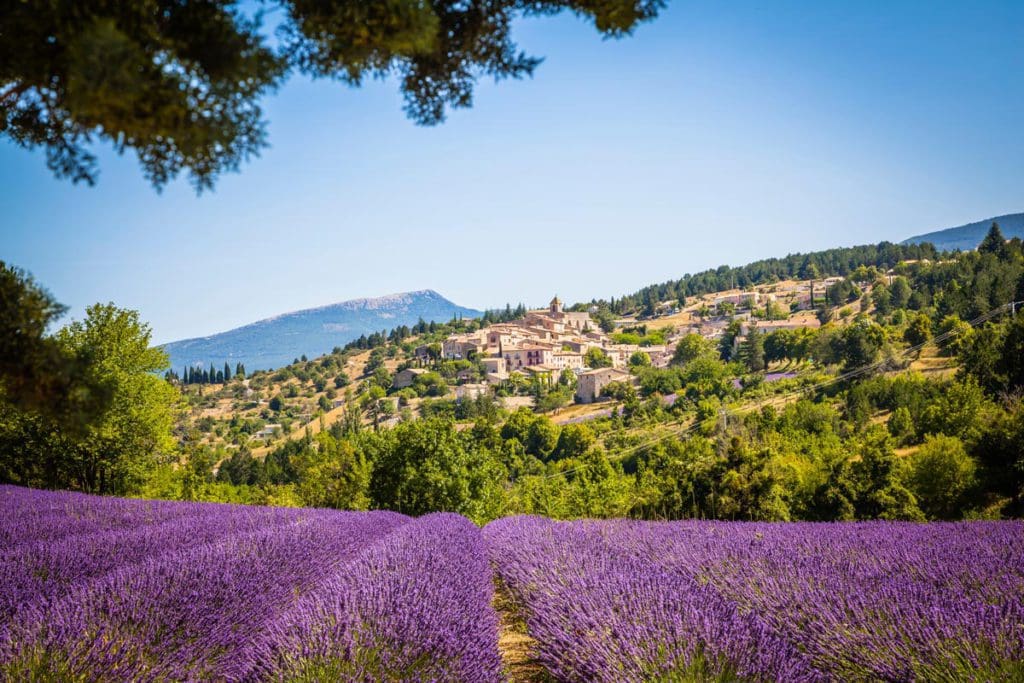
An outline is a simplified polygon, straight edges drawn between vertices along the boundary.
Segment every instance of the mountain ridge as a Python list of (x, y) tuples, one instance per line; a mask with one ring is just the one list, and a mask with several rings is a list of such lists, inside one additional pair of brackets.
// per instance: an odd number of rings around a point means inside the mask
[(984, 237), (993, 222), (998, 223), (1002, 232), (1006, 238), (1019, 237), (1024, 238), (1024, 213), (1014, 213), (994, 217), (958, 226), (921, 234), (903, 240), (901, 244), (905, 245), (910, 244), (931, 243), (941, 251), (950, 251), (957, 250), (966, 251), (975, 249)]
[(178, 370), (188, 366), (213, 364), (219, 368), (224, 362), (232, 366), (242, 363), (248, 371), (279, 367), (302, 355), (316, 357), (363, 335), (402, 325), (413, 325), (421, 319), (428, 321), (445, 321), (455, 316), (478, 317), (483, 312), (455, 304), (433, 289), (423, 289), (374, 297), (365, 297), (282, 313), (214, 334), (178, 340), (161, 345), (170, 357), (172, 369)]

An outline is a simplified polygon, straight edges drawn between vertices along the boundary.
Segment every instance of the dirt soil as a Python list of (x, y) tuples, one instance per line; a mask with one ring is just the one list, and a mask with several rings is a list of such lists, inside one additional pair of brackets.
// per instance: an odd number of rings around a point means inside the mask
[(555, 680), (538, 660), (536, 654), (537, 643), (528, 633), (526, 625), (513, 599), (500, 579), (495, 578), (495, 593), (492, 603), (500, 618), (498, 648), (504, 664), (504, 672), (509, 683), (551, 683)]

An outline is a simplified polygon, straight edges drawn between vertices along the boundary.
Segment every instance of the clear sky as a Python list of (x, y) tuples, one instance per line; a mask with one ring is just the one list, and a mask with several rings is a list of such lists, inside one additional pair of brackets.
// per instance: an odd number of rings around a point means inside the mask
[(273, 314), (363, 296), (432, 287), (461, 305), (482, 308), (520, 302), (540, 306), (555, 293), (570, 301), (617, 295), (704, 268), (829, 247), (890, 240), (1024, 209), (1024, 2), (672, 2), (662, 17), (622, 41), (603, 40), (590, 26), (570, 16), (519, 22), (514, 36), (523, 50), (547, 58), (530, 81), (478, 84), (474, 108), (454, 113), (442, 127), (420, 128), (404, 118), (395, 82), (373, 82), (360, 89), (296, 78), (265, 102), (272, 147), (238, 174), (222, 177), (215, 192), (197, 197), (183, 178), (158, 195), (145, 183), (134, 158), (103, 152), (98, 186), (75, 186), (51, 178), (42, 156), (0, 141), (0, 258), (28, 269), (79, 317), (89, 303), (108, 301), (140, 310), (158, 342), (217, 332)]

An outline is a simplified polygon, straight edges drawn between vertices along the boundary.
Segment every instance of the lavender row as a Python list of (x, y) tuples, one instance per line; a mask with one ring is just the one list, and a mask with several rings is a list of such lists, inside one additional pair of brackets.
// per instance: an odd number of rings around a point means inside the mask
[(257, 530), (294, 522), (304, 516), (300, 511), (236, 506), (206, 506), (192, 514), (152, 524), (129, 527), (123, 530), (103, 530), (85, 534), (65, 535), (55, 540), (27, 542), (0, 554), (0, 632), (20, 607), (32, 603), (42, 603), (60, 596), (77, 584), (134, 563), (216, 541), (227, 536), (246, 534)]
[[(722, 677), (755, 680), (1003, 680), (1024, 675), (1024, 525), (1017, 523), (935, 524), (766, 524), (687, 522), (657, 524), (626, 521), (557, 523), (537, 518), (512, 518), (492, 523), (484, 530), (500, 575), (527, 611), (528, 623), (549, 669), (561, 680), (640, 680), (665, 677)], [(698, 614), (713, 620), (713, 625), (701, 623)]]
[(151, 506), (145, 502), (3, 488), (3, 537), (18, 541), (0, 551), (0, 651), (0, 680), (262, 681), (275, 680), (501, 681), (501, 662), (497, 649), (497, 617), (490, 604), (493, 584), (481, 531), (459, 515), (437, 514), (416, 521), (388, 512), (362, 513), (181, 504)]
[(516, 517), (491, 522), (484, 531), (500, 579), (525, 610), (528, 630), (538, 642), (538, 658), (551, 674), (561, 681), (742, 680), (775, 681), (812, 681), (820, 678), (800, 651), (774, 633), (761, 616), (743, 611), (711, 587), (688, 577), (668, 571), (640, 555), (614, 547), (604, 538), (609, 529), (598, 523), (558, 523), (535, 517)]
[(215, 504), (201, 503), (179, 503), (164, 501), (147, 501), (99, 497), (73, 492), (49, 492), (4, 485), (0, 485), (0, 552), (34, 541), (51, 541), (75, 535), (122, 529), (177, 519), (193, 515), (202, 510), (221, 507)]
[(1023, 673), (1017, 664), (1024, 659), (1024, 526), (1018, 522), (920, 525), (878, 522), (858, 524), (745, 524), (687, 522), (668, 524), (623, 524), (613, 543), (646, 556), (664, 567), (708, 582), (742, 607), (764, 615), (774, 631), (785, 636), (810, 657), (817, 668), (836, 680), (883, 680), (1002, 679)]
[(501, 681), (501, 662), (497, 647), (498, 618), (491, 605), (493, 589), (486, 549), (479, 529), (460, 515), (438, 513), (418, 519), (373, 545), (351, 563), (336, 572), (273, 624), (262, 646), (258, 679), (289, 681), (463, 681), (469, 683)]
[(353, 513), (317, 512), (296, 517), (295, 521), (127, 565), (78, 586), (55, 602), (21, 610), (6, 642), (0, 645), (0, 677), (10, 680), (67, 679), (90, 681), (109, 680), (243, 680), (251, 671), (256, 653), (253, 644), (271, 621), (290, 609), (302, 595), (366, 546), (409, 520), (394, 513)]

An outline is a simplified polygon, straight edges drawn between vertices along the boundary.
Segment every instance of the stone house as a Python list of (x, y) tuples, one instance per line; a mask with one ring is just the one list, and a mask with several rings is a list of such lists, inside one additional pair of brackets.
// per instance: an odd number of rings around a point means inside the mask
[(578, 376), (576, 399), (577, 403), (591, 403), (599, 399), (605, 386), (614, 381), (627, 381), (630, 377), (629, 373), (613, 368), (600, 368), (582, 372)]
[(408, 368), (395, 374), (393, 378), (392, 389), (402, 389), (411, 386), (417, 377), (425, 374), (427, 370), (420, 368)]

